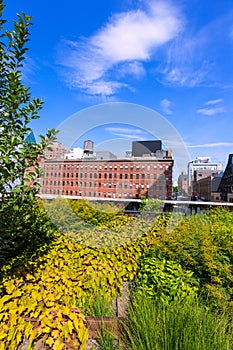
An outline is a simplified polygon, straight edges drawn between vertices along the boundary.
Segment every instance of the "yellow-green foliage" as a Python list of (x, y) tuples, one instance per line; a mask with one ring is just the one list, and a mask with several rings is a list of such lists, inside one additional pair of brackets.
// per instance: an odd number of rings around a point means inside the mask
[(96, 249), (82, 246), (63, 235), (58, 235), (56, 240), (52, 244), (49, 251), (35, 261), (28, 261), (25, 266), (17, 270), (17, 274), (9, 276), (9, 266), (5, 268), (6, 277), (2, 280), (1, 289), (2, 297), (0, 301), (0, 321), (2, 326), (0, 333), (0, 349), (10, 349), (15, 350), (24, 338), (29, 339), (32, 347), (36, 342), (41, 341), (50, 349), (84, 349), (88, 335), (83, 314), (77, 311), (77, 307), (82, 309), (87, 303), (92, 304), (92, 295), (102, 294), (110, 300), (120, 292), (123, 281), (133, 279), (137, 268), (137, 261), (141, 253), (141, 248), (130, 245), (114, 248)]
[(170, 302), (175, 300), (180, 301), (188, 296), (194, 296), (198, 289), (197, 282), (193, 277), (193, 273), (194, 272), (182, 269), (181, 265), (175, 262), (157, 257), (153, 256), (150, 251), (142, 257), (139, 262), (139, 271), (137, 277), (137, 289), (139, 292), (146, 293), (146, 295), (160, 300), (164, 303), (169, 304)]
[(213, 299), (219, 305), (224, 305), (226, 301), (228, 305), (232, 303), (233, 295), (233, 218), (232, 213), (220, 208), (201, 215), (190, 216), (185, 218), (176, 225), (173, 230), (155, 230), (155, 234), (150, 236), (150, 244), (153, 248), (154, 256), (161, 254), (164, 258), (175, 261), (181, 264), (182, 268), (193, 271), (193, 275), (200, 284), (200, 291), (202, 295), (204, 294)]
[(109, 247), (117, 247), (132, 242), (145, 235), (150, 229), (150, 224), (148, 227), (148, 221), (125, 216), (122, 211), (122, 209), (118, 209), (107, 203), (107, 205), (101, 205), (96, 203), (90, 204), (83, 200), (78, 201), (72, 200), (64, 200), (59, 198), (51, 202), (44, 202), (47, 211), (56, 228), (69, 237), (73, 239), (78, 243), (92, 247), (98, 247), (102, 248)]
[[(30, 340), (31, 349), (41, 341), (45, 349), (85, 349), (88, 335), (84, 314), (79, 310), (85, 310), (86, 306), (92, 304), (96, 295), (110, 301), (121, 292), (122, 282), (134, 279), (138, 270), (139, 261), (148, 247), (155, 257), (160, 256), (177, 264), (182, 267), (182, 273), (186, 274), (185, 270), (190, 270), (200, 286), (201, 293), (205, 292), (219, 302), (230, 302), (233, 296), (232, 279), (233, 249), (233, 225), (232, 214), (226, 211), (218, 210), (211, 213), (193, 217), (189, 217), (177, 222), (173, 229), (167, 229), (172, 219), (168, 216), (160, 216), (155, 223), (151, 223), (150, 217), (145, 220), (124, 218), (121, 212), (105, 213), (105, 219), (100, 220), (97, 225), (87, 223), (89, 215), (93, 219), (90, 206), (81, 205), (86, 222), (78, 222), (76, 212), (71, 218), (66, 214), (67, 204), (63, 202), (50, 207), (57, 220), (59, 225), (63, 225), (68, 233), (70, 228), (70, 235), (59, 233), (53, 235), (53, 239), (46, 250), (44, 246), (40, 248), (30, 258), (18, 266), (18, 258), (14, 259), (2, 269), (2, 282), (0, 286), (1, 297), (0, 302), (0, 349), (15, 350), (22, 342)], [(73, 235), (75, 239), (69, 238)]]

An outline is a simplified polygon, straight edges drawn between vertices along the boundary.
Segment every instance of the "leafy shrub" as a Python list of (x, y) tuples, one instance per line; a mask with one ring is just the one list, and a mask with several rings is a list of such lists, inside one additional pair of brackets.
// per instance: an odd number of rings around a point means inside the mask
[(211, 299), (214, 304), (222, 308), (232, 306), (233, 292), (233, 284), (232, 280), (233, 270), (233, 218), (232, 213), (222, 208), (218, 208), (206, 213), (199, 215), (185, 217), (173, 230), (154, 230), (154, 232), (148, 239), (153, 251), (153, 256), (160, 256), (168, 260), (174, 261), (181, 265), (184, 270), (191, 270), (200, 287), (199, 291), (201, 295)]
[(155, 257), (149, 252), (140, 259), (139, 266), (139, 270), (136, 279), (137, 289), (151, 297), (157, 298), (164, 302), (168, 303), (172, 300), (180, 300), (190, 295), (195, 295), (197, 289), (197, 284), (193, 276), (193, 272), (182, 269), (181, 265), (173, 261), (168, 260)]
[(53, 226), (48, 217), (41, 203), (37, 200), (15, 199), (14, 202), (4, 201), (0, 201), (0, 267), (7, 263), (11, 259), (16, 257), (19, 259), (24, 257), (24, 260), (29, 259), (36, 251), (42, 247), (45, 248), (53, 239), (55, 231)]

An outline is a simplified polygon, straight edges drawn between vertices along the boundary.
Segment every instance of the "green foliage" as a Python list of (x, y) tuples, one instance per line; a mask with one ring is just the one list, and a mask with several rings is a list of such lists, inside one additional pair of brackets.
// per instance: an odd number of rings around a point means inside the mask
[(111, 334), (111, 332), (105, 329), (104, 328), (104, 324), (103, 326), (100, 332), (99, 331), (97, 342), (99, 350), (120, 350), (120, 348), (113, 334)]
[(53, 239), (55, 231), (53, 226), (49, 220), (45, 211), (40, 202), (35, 200), (33, 201), (25, 197), (23, 203), (21, 198), (15, 198), (14, 202), (8, 201), (0, 202), (0, 267), (8, 263), (10, 259), (17, 257), (18, 266), (21, 263), (25, 260), (30, 259), (35, 252), (42, 247), (45, 251), (48, 245)]
[(149, 350), (153, 349), (160, 350), (198, 350), (202, 349), (209, 350), (215, 349), (222, 350), (231, 350), (233, 347), (233, 327), (232, 318), (225, 314), (212, 311), (195, 299), (190, 297), (180, 300), (176, 300), (168, 304), (164, 304), (161, 300), (148, 298), (147, 295), (135, 294), (132, 299), (132, 302), (129, 308), (126, 322), (124, 326), (124, 330), (122, 340), (125, 350)]
[[(43, 154), (44, 149), (48, 146), (47, 138), (51, 140), (55, 134), (55, 130), (49, 130), (46, 135), (41, 137), (40, 143), (26, 141), (27, 136), (32, 132), (28, 124), (33, 120), (39, 118), (38, 113), (42, 107), (42, 101), (37, 98), (33, 98), (29, 88), (25, 87), (22, 81), (22, 73), (21, 71), (27, 50), (26, 45), (29, 39), (29, 28), (31, 25), (31, 18), (25, 14), (17, 15), (17, 20), (13, 22), (13, 30), (3, 30), (6, 22), (2, 17), (2, 13), (5, 6), (1, 0), (0, 5), (0, 60), (1, 64), (0, 85), (0, 152), (1, 156), (0, 161), (0, 192), (3, 197), (14, 201), (15, 197), (25, 198), (24, 196), (33, 197), (38, 190), (38, 185), (36, 181), (40, 174), (38, 163), (38, 156)], [(29, 178), (27, 180), (25, 176), (27, 169)], [(27, 186), (28, 180), (32, 186)], [(34, 170), (29, 172), (31, 166)]]
[(173, 300), (180, 300), (190, 295), (195, 295), (198, 289), (197, 284), (193, 276), (193, 272), (182, 269), (181, 265), (173, 261), (168, 260), (155, 257), (149, 252), (140, 259), (139, 265), (139, 269), (138, 274), (136, 280), (138, 290), (143, 293), (146, 293), (148, 296), (160, 299), (163, 303), (168, 303)]
[(90, 297), (88, 301), (87, 305), (84, 305), (84, 311), (86, 315), (101, 317), (112, 316), (113, 314), (113, 302), (116, 300), (112, 301), (109, 301), (109, 297), (108, 299), (106, 295), (100, 295), (98, 291), (97, 293), (91, 296)]
[(184, 270), (191, 270), (195, 279), (199, 282), (199, 291), (201, 295), (211, 299), (214, 304), (222, 308), (232, 306), (233, 292), (233, 284), (232, 280), (233, 270), (233, 220), (232, 213), (220, 208), (204, 214), (186, 217), (175, 226), (173, 230), (155, 230), (153, 235), (149, 239), (155, 257), (160, 255), (167, 260), (171, 260), (176, 262), (181, 265)]
[[(60, 349), (65, 346), (70, 349), (83, 348), (76, 344), (84, 344), (87, 337), (87, 332), (85, 324), (85, 320), (79, 310), (84, 309), (89, 303), (89, 310), (94, 310), (102, 313), (106, 311), (100, 304), (97, 308), (95, 295), (99, 296), (100, 303), (110, 303), (121, 291), (123, 280), (133, 280), (137, 269), (137, 261), (141, 253), (134, 250), (134, 245), (126, 245), (122, 247), (98, 249), (80, 245), (65, 236), (58, 234), (50, 244), (47, 250), (40, 255), (36, 254), (29, 260), (24, 262), (24, 265), (17, 266), (17, 258), (12, 260), (11, 264), (2, 268), (3, 279), (0, 288), (1, 295), (0, 304), (0, 321), (3, 325), (0, 335), (0, 348), (16, 349), (24, 337), (29, 340), (32, 347), (42, 339), (44, 343), (55, 348), (55, 336), (58, 336)], [(14, 329), (14, 335), (10, 329)]]
[(135, 242), (135, 251), (140, 250), (138, 246), (137, 241), (141, 242), (140, 238), (146, 235), (149, 230), (148, 222), (144, 220), (125, 216), (121, 210), (114, 209), (109, 212), (109, 204), (106, 206), (102, 204), (101, 209), (102, 210), (96, 209), (96, 204), (93, 205), (83, 200), (66, 200), (59, 198), (49, 202), (44, 201), (45, 206), (48, 213), (53, 222), (60, 232), (64, 233), (69, 237), (73, 239), (80, 244), (89, 246), (102, 248), (109, 247), (116, 247)]
[(139, 210), (140, 210), (140, 214), (144, 217), (149, 216), (155, 216), (160, 214), (164, 203), (162, 202), (164, 201), (154, 198), (150, 199), (146, 198), (142, 198), (141, 203)]

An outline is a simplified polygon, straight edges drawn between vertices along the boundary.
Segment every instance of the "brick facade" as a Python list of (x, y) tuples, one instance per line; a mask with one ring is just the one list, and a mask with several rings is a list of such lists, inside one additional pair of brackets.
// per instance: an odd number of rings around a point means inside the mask
[(41, 195), (60, 195), (76, 197), (122, 198), (128, 199), (141, 198), (141, 196), (145, 196), (149, 198), (171, 199), (172, 191), (172, 178), (173, 160), (170, 153), (168, 157), (161, 159), (154, 157), (137, 157), (125, 159), (109, 160), (99, 160), (93, 159), (67, 160), (45, 159), (43, 164), (44, 172), (44, 176), (41, 180)]

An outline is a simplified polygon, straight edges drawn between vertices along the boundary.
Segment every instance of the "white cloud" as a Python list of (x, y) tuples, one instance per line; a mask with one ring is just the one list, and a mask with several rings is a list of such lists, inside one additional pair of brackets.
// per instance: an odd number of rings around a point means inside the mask
[(205, 148), (214, 147), (226, 147), (233, 146), (233, 142), (218, 142), (214, 143), (210, 143), (195, 145), (185, 145), (189, 148), (203, 148), (207, 147)]
[(203, 47), (207, 46), (207, 35), (201, 31), (194, 36), (189, 34), (181, 35), (175, 40), (171, 44), (167, 52), (167, 59), (165, 60), (165, 64), (161, 64), (157, 71), (161, 74), (158, 79), (159, 81), (166, 85), (177, 86), (184, 86), (193, 87), (201, 85), (211, 70), (212, 66), (206, 58), (204, 54)]
[(124, 133), (129, 134), (127, 133), (132, 133), (140, 135), (145, 134), (145, 131), (144, 131), (140, 129), (135, 129), (124, 127), (106, 127), (105, 130), (112, 133)]
[(226, 112), (225, 108), (223, 107), (216, 107), (212, 108), (202, 108), (197, 110), (197, 113), (200, 114), (206, 115), (210, 116), (215, 115), (217, 114)]
[(213, 100), (210, 100), (205, 103), (205, 105), (210, 105), (217, 104), (222, 102), (222, 99), (217, 99)]
[(168, 115), (171, 115), (173, 113), (170, 107), (171, 107), (171, 101), (167, 99), (162, 99), (164, 100), (161, 100), (160, 104), (163, 112)]
[(116, 14), (109, 19), (108, 23), (104, 26), (91, 37), (76, 41), (70, 41), (66, 40), (60, 45), (58, 55), (58, 62), (63, 68), (63, 72), (67, 84), (72, 88), (77, 88), (91, 95), (97, 94), (108, 95), (114, 94), (123, 87), (130, 87), (126, 82), (122, 83), (120, 79), (127, 76), (137, 78), (145, 74), (143, 63), (150, 61), (155, 50), (176, 37), (183, 27), (183, 23), (179, 11), (179, 9), (164, 1), (151, 1), (147, 6), (145, 10), (138, 9), (122, 13)]
[(92, 45), (97, 47), (102, 53), (112, 61), (117, 62), (132, 60), (145, 60), (149, 59), (153, 50), (163, 44), (174, 38), (174, 37), (180, 30), (181, 24), (174, 8), (163, 2), (150, 3), (149, 11), (145, 12), (140, 10), (132, 11), (127, 12), (113, 16), (110, 22), (91, 39)]
[(136, 129), (124, 127), (106, 127), (106, 129), (105, 130), (116, 136), (130, 139), (134, 139), (139, 137), (142, 138), (148, 137), (148, 133), (147, 132), (140, 129)]

